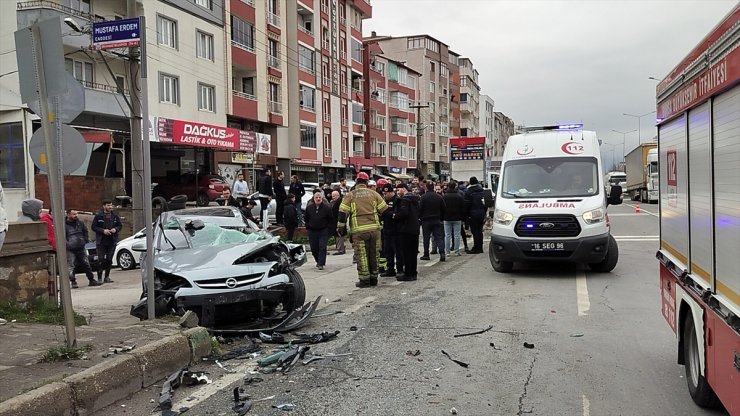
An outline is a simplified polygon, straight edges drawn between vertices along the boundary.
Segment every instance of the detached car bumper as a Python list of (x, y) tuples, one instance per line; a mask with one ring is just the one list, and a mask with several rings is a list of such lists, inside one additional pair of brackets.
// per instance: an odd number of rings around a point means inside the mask
[(519, 262), (537, 260), (556, 261), (578, 263), (599, 263), (605, 258), (609, 242), (609, 233), (599, 236), (585, 237), (574, 240), (565, 240), (557, 241), (553, 240), (523, 239), (493, 235), (491, 241), (496, 258), (502, 261)]

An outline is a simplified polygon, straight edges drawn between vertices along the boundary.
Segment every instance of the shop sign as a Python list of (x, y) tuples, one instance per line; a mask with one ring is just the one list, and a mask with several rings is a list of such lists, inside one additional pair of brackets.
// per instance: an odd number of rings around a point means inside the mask
[(402, 173), (402, 169), (399, 167), (390, 167), (389, 170), (392, 173)]
[(244, 164), (253, 163), (253, 153), (237, 152), (231, 152), (231, 159), (232, 163), (240, 163)]
[(211, 125), (194, 122), (159, 117), (155, 117), (153, 131), (156, 141), (168, 143), (188, 145), (246, 152), (254, 152), (256, 144), (256, 133), (232, 128)]
[(450, 157), (450, 161), (475, 160), (484, 160), (484, 149), (485, 137), (462, 137), (450, 139), (450, 148), (451, 152)]
[(303, 159), (295, 159), (294, 158), (293, 163), (297, 165), (304, 165), (319, 166), (323, 163), (322, 162), (317, 160)]
[(271, 154), (271, 137), (269, 134), (257, 133), (253, 133), (256, 135), (256, 139), (258, 144), (258, 153), (267, 154)]

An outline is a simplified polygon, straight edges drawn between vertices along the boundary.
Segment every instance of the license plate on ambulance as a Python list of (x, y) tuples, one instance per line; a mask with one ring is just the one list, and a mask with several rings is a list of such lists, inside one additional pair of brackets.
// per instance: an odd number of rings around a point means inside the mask
[(535, 243), (530, 243), (530, 247), (531, 251), (561, 251), (565, 250), (565, 243), (561, 242), (539, 242)]

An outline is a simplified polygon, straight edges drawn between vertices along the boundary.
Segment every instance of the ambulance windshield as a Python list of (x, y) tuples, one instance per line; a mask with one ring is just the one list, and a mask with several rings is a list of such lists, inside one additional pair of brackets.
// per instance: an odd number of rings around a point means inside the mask
[(597, 160), (592, 157), (567, 157), (563, 158), (545, 158), (516, 160), (506, 163), (503, 173), (502, 196), (506, 198), (561, 197), (585, 197), (597, 195), (599, 191), (598, 167)]

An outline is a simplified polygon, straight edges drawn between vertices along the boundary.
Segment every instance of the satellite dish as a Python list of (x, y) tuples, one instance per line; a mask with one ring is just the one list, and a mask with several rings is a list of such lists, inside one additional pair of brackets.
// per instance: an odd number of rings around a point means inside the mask
[[(59, 161), (61, 168), (63, 174), (69, 174), (81, 167), (87, 157), (86, 145), (83, 137), (77, 130), (67, 125), (62, 125), (62, 138), (56, 137), (55, 133), (52, 139), (55, 143), (61, 139), (61, 155), (59, 155)], [(33, 134), (29, 144), (29, 153), (35, 165), (41, 170), (48, 173), (48, 157), (44, 138), (43, 129), (39, 129)]]

